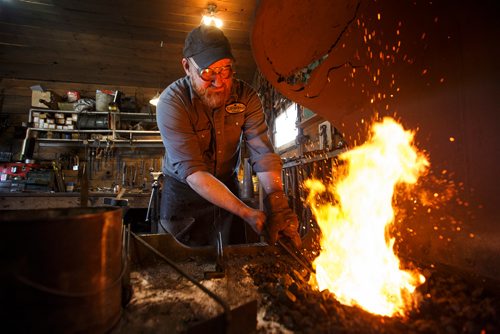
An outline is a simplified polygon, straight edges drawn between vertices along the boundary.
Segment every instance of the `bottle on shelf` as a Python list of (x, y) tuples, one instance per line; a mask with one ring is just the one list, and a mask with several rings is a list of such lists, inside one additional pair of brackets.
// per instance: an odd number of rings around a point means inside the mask
[(117, 99), (118, 101), (119, 92), (120, 91), (116, 90), (114, 95), (113, 97), (113, 101), (109, 103), (108, 108), (109, 111), (112, 112), (118, 112), (119, 110), (118, 104)]

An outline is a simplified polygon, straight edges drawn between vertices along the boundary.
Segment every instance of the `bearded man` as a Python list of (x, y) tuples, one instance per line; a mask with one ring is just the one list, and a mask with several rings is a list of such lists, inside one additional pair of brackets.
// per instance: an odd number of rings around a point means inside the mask
[[(184, 46), (182, 63), (186, 76), (172, 83), (161, 94), (157, 108), (157, 121), (165, 149), (162, 170), (164, 175), (161, 196), (160, 222), (157, 231), (170, 233), (179, 241), (188, 246), (216, 245), (221, 240), (227, 243), (231, 227), (238, 218), (246, 223), (259, 235), (264, 231), (269, 241), (274, 244), (280, 236), (287, 236), (297, 247), (300, 243), (297, 217), (289, 207), (282, 185), (281, 172), (282, 164), (269, 139), (265, 117), (259, 97), (251, 87), (234, 77), (234, 59), (228, 39), (219, 28), (208, 26), (198, 26), (187, 35)], [(251, 165), (264, 189), (266, 212), (250, 207), (238, 198), (238, 184), (237, 175), (243, 138), (246, 143)]]

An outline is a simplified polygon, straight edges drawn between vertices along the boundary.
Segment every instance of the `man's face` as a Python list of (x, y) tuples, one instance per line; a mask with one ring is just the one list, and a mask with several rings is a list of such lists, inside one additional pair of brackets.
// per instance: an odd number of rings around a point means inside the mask
[[(204, 80), (200, 75), (200, 71), (192, 61), (184, 58), (183, 60), (183, 64), (186, 74), (190, 76), (191, 82), (194, 89), (201, 99), (203, 103), (213, 109), (218, 108), (223, 106), (230, 96), (232, 84), (232, 73), (224, 80), (222, 73), (213, 73), (208, 80)], [(208, 66), (209, 69), (214, 69), (214, 72), (217, 72), (223, 68), (232, 65), (231, 59), (222, 59)]]

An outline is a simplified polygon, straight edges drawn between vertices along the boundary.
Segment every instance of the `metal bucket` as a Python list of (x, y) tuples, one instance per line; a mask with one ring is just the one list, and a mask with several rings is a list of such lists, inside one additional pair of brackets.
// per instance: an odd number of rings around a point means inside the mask
[(124, 269), (122, 262), (122, 213), (120, 208), (67, 208), (61, 209), (0, 211), (0, 226), (2, 230), (0, 241), (0, 295), (2, 327), (7, 326), (7, 332), (70, 333), (84, 332), (89, 333), (101, 333), (109, 331), (121, 316), (121, 281)]
[(83, 130), (104, 129), (109, 129), (109, 115), (79, 114), (77, 119), (76, 128), (79, 130)]

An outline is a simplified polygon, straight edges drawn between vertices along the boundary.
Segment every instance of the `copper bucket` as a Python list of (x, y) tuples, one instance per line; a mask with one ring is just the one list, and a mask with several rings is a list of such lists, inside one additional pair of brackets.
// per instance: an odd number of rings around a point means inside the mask
[(110, 330), (121, 317), (121, 298), (122, 278), (125, 268), (122, 260), (122, 213), (120, 208), (68, 208), (61, 209), (0, 211), (0, 225), (2, 229), (0, 244), (1, 250), (0, 291), (2, 327), (7, 326), (9, 332), (73, 333), (77, 332), (102, 333)]

